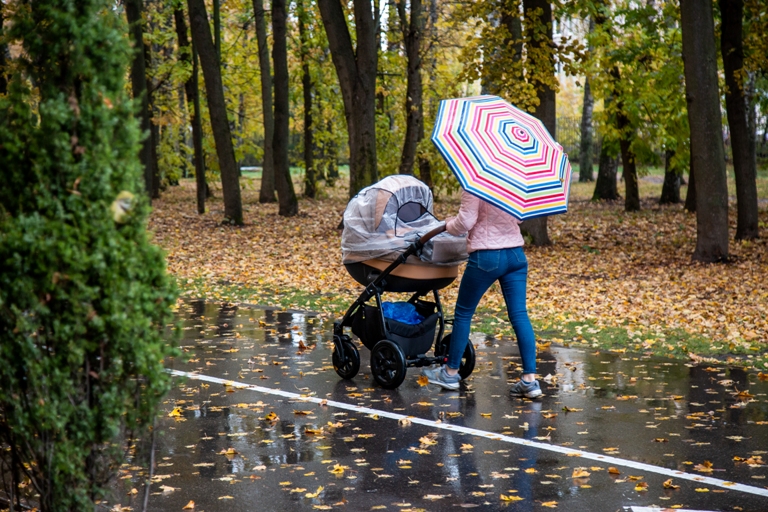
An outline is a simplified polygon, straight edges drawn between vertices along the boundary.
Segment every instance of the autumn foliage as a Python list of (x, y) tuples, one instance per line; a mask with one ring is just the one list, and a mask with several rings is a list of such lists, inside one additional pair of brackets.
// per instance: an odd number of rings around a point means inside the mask
[[(540, 337), (562, 342), (579, 341), (587, 343), (604, 328), (621, 327), (632, 337), (643, 334), (645, 347), (650, 343), (663, 347), (669, 332), (706, 338), (725, 353), (739, 348), (756, 355), (765, 350), (755, 344), (768, 339), (768, 321), (765, 316), (768, 288), (764, 276), (768, 268), (766, 241), (734, 243), (732, 263), (709, 265), (690, 262), (695, 242), (695, 217), (678, 206), (658, 207), (656, 198), (644, 198), (641, 212), (625, 213), (621, 204), (590, 202), (591, 185), (573, 184), (570, 213), (549, 218), (553, 247), (529, 247), (529, 308)], [(190, 294), (213, 299), (232, 299), (230, 284), (244, 291), (238, 298), (247, 302), (303, 307), (291, 297), (310, 294), (314, 296), (310, 308), (339, 316), (360, 288), (341, 266), (339, 221), (346, 203), (344, 190), (330, 189), (326, 199), (302, 202), (299, 218), (278, 218), (275, 206), (258, 204), (257, 186), (245, 180), (244, 202), (246, 226), (236, 229), (219, 225), (221, 201), (211, 201), (209, 215), (197, 216), (194, 212), (194, 191), (189, 182), (170, 190), (156, 205), (150, 222), (157, 242), (168, 251), (168, 267)], [(500, 322), (490, 334), (509, 333), (500, 290), (492, 288), (479, 307)], [(438, 198), (435, 208), (440, 219), (458, 212), (457, 197)], [(573, 339), (557, 334), (558, 325), (580, 321), (586, 327)], [(448, 313), (452, 313), (459, 282), (443, 290)]]

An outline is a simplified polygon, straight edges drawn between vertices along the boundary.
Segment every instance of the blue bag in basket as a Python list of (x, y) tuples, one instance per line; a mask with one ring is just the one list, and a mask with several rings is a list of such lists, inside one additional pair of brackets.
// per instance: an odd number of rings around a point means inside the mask
[(413, 304), (406, 302), (382, 302), (382, 309), (384, 317), (390, 319), (406, 324), (412, 325), (416, 325), (420, 323), (424, 320), (423, 316), (417, 312), (415, 307)]

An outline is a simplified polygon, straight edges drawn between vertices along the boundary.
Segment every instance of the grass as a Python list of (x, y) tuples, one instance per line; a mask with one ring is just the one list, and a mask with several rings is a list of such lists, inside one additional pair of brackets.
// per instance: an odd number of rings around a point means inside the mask
[[(532, 322), (538, 343), (544, 347), (552, 344), (617, 353), (637, 353), (681, 359), (698, 359), (715, 361), (748, 368), (768, 368), (768, 353), (760, 353), (766, 348), (757, 342), (747, 345), (724, 342), (714, 344), (709, 337), (695, 335), (680, 329), (667, 329), (660, 334), (634, 330), (631, 326), (621, 327), (600, 325), (592, 320), (577, 320), (563, 321), (559, 318), (544, 320), (533, 318)], [(212, 283), (204, 279), (177, 280), (182, 299), (200, 299), (271, 307), (288, 311), (303, 311), (317, 313), (320, 318), (330, 321), (339, 320), (356, 297), (355, 293), (347, 294), (318, 294), (299, 289), (274, 290), (267, 288), (256, 288), (222, 282)], [(472, 331), (501, 340), (514, 340), (514, 333), (503, 310), (480, 306), (473, 321)], [(406, 300), (403, 294), (387, 294), (386, 301)], [(445, 316), (450, 318), (450, 307), (444, 307)]]
[[(253, 180), (260, 180), (262, 173), (261, 167), (257, 166), (257, 170), (245, 170), (241, 171), (241, 177)], [(303, 179), (305, 172), (304, 167), (291, 166), (290, 171), (292, 178), (296, 181), (298, 177), (300, 183)], [(339, 165), (339, 179), (347, 178), (349, 170), (348, 165)]]
[[(587, 347), (607, 351), (634, 351), (681, 358), (714, 357), (763, 370), (768, 367), (768, 327), (764, 306), (768, 293), (764, 275), (768, 270), (765, 238), (754, 242), (730, 242), (735, 262), (729, 265), (702, 265), (690, 263), (696, 236), (695, 216), (682, 211), (682, 206), (658, 207), (663, 169), (645, 169), (639, 183), (643, 211), (624, 213), (622, 203), (608, 204), (590, 202), (595, 183), (573, 183), (571, 188), (572, 212), (551, 218), (550, 235), (556, 244), (549, 248), (528, 247), (529, 260), (533, 262), (529, 279), (529, 312), (540, 342)], [(234, 230), (222, 228), (218, 222), (222, 209), (220, 193), (209, 202), (210, 214), (194, 216), (194, 183), (171, 188), (154, 206), (152, 225), (158, 243), (169, 252), (169, 268), (176, 277), (184, 297), (317, 312), (325, 320), (339, 319), (360, 291), (339, 263), (337, 223), (347, 199), (345, 178), (325, 190), (317, 201), (301, 201), (299, 217), (283, 218), (276, 215), (276, 205), (258, 204), (259, 178), (247, 172), (242, 182), (247, 226)], [(491, 289), (479, 306), (472, 331), (510, 340), (513, 336), (499, 291)], [(761, 235), (768, 224), (768, 171), (760, 170), (757, 181), (760, 200)], [(443, 218), (458, 211), (458, 196), (441, 194), (435, 202), (436, 215)], [(441, 292), (447, 316), (452, 314), (458, 281)], [(735, 190), (731, 172), (729, 183), (732, 234), (735, 226)], [(300, 192), (302, 174), (293, 172), (294, 184)]]

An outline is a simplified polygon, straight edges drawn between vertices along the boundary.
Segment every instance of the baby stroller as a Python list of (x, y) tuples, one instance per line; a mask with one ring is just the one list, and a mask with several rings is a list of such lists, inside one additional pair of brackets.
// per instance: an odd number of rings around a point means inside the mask
[[(360, 358), (358, 348), (344, 330), (347, 326), (371, 352), (370, 366), (373, 377), (385, 389), (395, 389), (403, 382), (408, 367), (422, 367), (446, 362), (452, 335), (444, 335), (445, 325), (451, 322), (444, 318), (438, 291), (452, 283), (458, 275), (458, 265), (467, 258), (466, 239), (444, 233), (445, 225), (433, 216), (433, 200), (431, 190), (416, 178), (405, 175), (393, 175), (359, 192), (349, 203), (344, 214), (344, 230), (342, 236), (342, 260), (349, 274), (365, 288), (346, 312), (342, 319), (334, 323), (332, 360), (335, 371), (344, 379), (352, 379), (359, 372)], [(407, 322), (385, 316), (384, 292), (413, 292), (409, 300), (399, 304), (415, 311), (417, 322)], [(471, 374), (475, 365), (475, 349), (470, 341), (463, 355), (459, 371), (463, 379)], [(434, 345), (433, 356), (425, 355)], [(425, 298), (431, 291), (433, 302)]]

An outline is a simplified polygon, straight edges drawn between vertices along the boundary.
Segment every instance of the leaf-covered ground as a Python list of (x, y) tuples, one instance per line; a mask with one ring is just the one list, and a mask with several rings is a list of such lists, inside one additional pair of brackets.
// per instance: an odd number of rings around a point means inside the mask
[[(589, 201), (593, 184), (573, 184), (570, 213), (549, 218), (549, 229), (554, 245), (546, 248), (526, 247), (529, 263), (529, 310), (541, 341), (584, 344), (606, 349), (644, 351), (691, 357), (714, 354), (733, 357), (762, 368), (768, 360), (768, 244), (765, 240), (768, 211), (762, 202), (760, 214), (762, 239), (755, 242), (730, 242), (732, 263), (707, 265), (691, 262), (696, 232), (695, 215), (684, 212), (681, 206), (657, 206), (658, 182), (650, 177), (642, 181), (643, 211), (635, 213), (623, 212), (623, 203), (596, 204)], [(341, 262), (339, 221), (346, 205), (346, 191), (342, 186), (325, 190), (323, 200), (301, 200), (299, 217), (279, 218), (276, 204), (258, 204), (258, 181), (244, 178), (243, 200), (246, 226), (236, 228), (219, 225), (224, 213), (219, 189), (209, 202), (207, 215), (196, 215), (193, 181), (183, 181), (181, 186), (169, 188), (154, 204), (150, 225), (157, 243), (167, 250), (168, 266), (186, 296), (316, 310), (337, 317), (359, 292), (359, 285), (347, 274)], [(493, 288), (482, 301), (475, 329), (502, 336), (512, 334), (505, 317), (501, 292)], [(458, 212), (456, 197), (437, 199), (436, 213), (440, 219)], [(447, 311), (451, 315), (459, 280), (442, 292)], [(735, 204), (731, 205), (731, 233), (735, 233)]]

